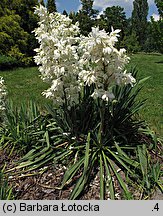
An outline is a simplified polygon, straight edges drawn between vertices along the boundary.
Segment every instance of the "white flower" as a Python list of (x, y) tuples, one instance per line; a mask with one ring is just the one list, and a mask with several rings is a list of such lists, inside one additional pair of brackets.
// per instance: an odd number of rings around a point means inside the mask
[(126, 70), (122, 73), (116, 73), (115, 76), (116, 81), (118, 85), (125, 84), (125, 85), (130, 84), (133, 86), (134, 83), (136, 83), (136, 79), (130, 74), (132, 73), (126, 73), (127, 71)]
[(118, 39), (120, 30), (114, 30), (109, 34), (102, 30), (98, 28), (92, 28), (92, 32), (90, 33), (88, 37), (83, 37), (79, 45), (78, 49), (81, 56), (79, 61), (80, 65), (80, 71), (79, 75), (80, 81), (84, 83), (83, 85), (90, 85), (94, 83), (97, 88), (92, 95), (93, 98), (100, 98), (106, 101), (112, 100), (115, 96), (109, 90), (113, 85), (118, 84), (118, 85), (123, 84), (133, 83), (134, 79), (131, 75), (124, 72), (125, 65), (129, 63), (129, 59), (126, 54), (126, 50), (124, 49), (117, 50), (114, 46)]
[(7, 94), (6, 87), (4, 83), (4, 81), (3, 77), (0, 77), (0, 113), (5, 110), (5, 102)]
[(96, 82), (96, 78), (95, 73), (93, 70), (92, 72), (90, 71), (82, 70), (79, 74), (79, 78), (84, 81), (84, 84), (90, 86), (92, 84)]
[(109, 101), (113, 100), (115, 97), (113, 93), (109, 91), (105, 91), (101, 89), (98, 89), (97, 91), (97, 88), (91, 96), (95, 99), (100, 98), (103, 100), (108, 102)]
[(106, 54), (110, 55), (112, 52), (113, 51), (111, 47), (105, 47), (107, 48), (103, 48), (103, 52), (106, 56)]
[(104, 91), (106, 92), (102, 95), (102, 99), (108, 102), (109, 100), (113, 100), (115, 97), (113, 93), (111, 92)]
[[(48, 98), (53, 99), (54, 103), (59, 105), (64, 102), (64, 97), (66, 96), (69, 104), (73, 104), (73, 101), (77, 102), (78, 92), (80, 91), (78, 82), (77, 77), (78, 70), (79, 65), (78, 61), (79, 57), (78, 57), (76, 44), (79, 39), (77, 36), (79, 33), (78, 22), (73, 26), (71, 19), (59, 13), (55, 13), (49, 14), (46, 9), (42, 6), (36, 8), (35, 13), (39, 15), (40, 18), (39, 27), (34, 31), (37, 39), (41, 46), (35, 50), (37, 54), (34, 59), (37, 65), (39, 65), (39, 69), (41, 73), (41, 77), (43, 81), (50, 83), (51, 87), (42, 93)], [(73, 85), (73, 88), (69, 86)]]
[(47, 98), (51, 98), (56, 105), (62, 105), (65, 101), (69, 107), (79, 102), (79, 93), (84, 86), (90, 86), (94, 83), (95, 89), (91, 96), (94, 98), (100, 98), (106, 102), (115, 98), (111, 90), (114, 85), (129, 84), (133, 85), (136, 81), (129, 72), (129, 74), (125, 71), (125, 67), (129, 60), (126, 54), (126, 50), (124, 49), (117, 50), (114, 45), (118, 40), (120, 30), (114, 30), (113, 27), (110, 34), (104, 30), (100, 30), (99, 27), (93, 27), (88, 37), (80, 35), (79, 27), (79, 23), (72, 24), (71, 19), (59, 13), (48, 13), (46, 8), (41, 6), (36, 8), (35, 13), (39, 15), (40, 19), (38, 28), (34, 31), (40, 45), (40, 47), (35, 50), (37, 54), (34, 59), (39, 68), (42, 80), (50, 84), (50, 88), (44, 91), (43, 93)]

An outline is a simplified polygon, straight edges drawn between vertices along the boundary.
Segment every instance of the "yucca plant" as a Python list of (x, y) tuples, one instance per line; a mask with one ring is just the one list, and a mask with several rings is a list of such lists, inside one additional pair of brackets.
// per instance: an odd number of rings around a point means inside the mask
[(163, 182), (161, 179), (163, 176), (161, 165), (159, 162), (158, 162), (154, 164), (151, 159), (151, 157), (147, 148), (146, 145), (141, 145), (143, 146), (138, 146), (138, 150), (137, 152), (140, 164), (140, 168), (142, 168), (138, 171), (140, 171), (139, 180), (138, 179), (142, 193), (142, 197), (150, 197), (150, 196), (155, 189), (157, 187), (163, 194), (163, 188), (162, 186)]
[(69, 109), (67, 109), (67, 107), (63, 105), (60, 109), (55, 109), (53, 105), (46, 105), (46, 110), (47, 108), (48, 112), (52, 117), (56, 121), (57, 125), (61, 126), (61, 127), (64, 132), (68, 132), (71, 136), (78, 137), (82, 135), (87, 135), (89, 130), (90, 131), (92, 130), (99, 124), (100, 120), (100, 116), (98, 110), (97, 104), (94, 102), (93, 98), (89, 98), (92, 93), (94, 88), (93, 85), (89, 87), (87, 86), (86, 85), (83, 89), (83, 95), (80, 95), (80, 103), (73, 106)]
[[(68, 166), (60, 190), (67, 186), (70, 182), (72, 183), (75, 176), (80, 173), (80, 178), (76, 183), (73, 191), (70, 196), (70, 199), (76, 199), (80, 197), (87, 187), (88, 188), (91, 180), (97, 175), (98, 169), (100, 174), (100, 198), (105, 199), (107, 193), (109, 190), (111, 199), (115, 199), (115, 190), (114, 179), (117, 179), (122, 190), (125, 199), (132, 199), (132, 195), (128, 190), (127, 183), (124, 178), (120, 175), (119, 170), (134, 182), (137, 178), (137, 172), (141, 177), (142, 163), (143, 163), (140, 159), (140, 152), (137, 146), (141, 146), (141, 144), (137, 138), (140, 134), (139, 130), (143, 125), (141, 121), (137, 120), (136, 115), (141, 107), (143, 106), (143, 102), (136, 101), (136, 98), (141, 88), (138, 84), (133, 88), (129, 85), (120, 87), (116, 86), (114, 90), (115, 97), (115, 101), (109, 102), (104, 106), (104, 119), (102, 129), (101, 128), (101, 117), (99, 109), (99, 101), (94, 101), (89, 96), (92, 90), (88, 88), (84, 90), (84, 97), (80, 104), (73, 107), (69, 110), (57, 110), (51, 107), (47, 107), (50, 114), (46, 117), (46, 124), (44, 124), (44, 130), (39, 130), (34, 133), (35, 135), (40, 134), (42, 137), (39, 144), (34, 147), (22, 158), (17, 167), (12, 170), (16, 169), (21, 173), (20, 168), (25, 172), (42, 167), (47, 163), (51, 161), (55, 163), (61, 163)], [(134, 70), (132, 72), (136, 77), (136, 71)]]
[(77, 199), (89, 185), (90, 179), (96, 176), (97, 172), (97, 167), (99, 167), (100, 177), (100, 199), (105, 199), (106, 192), (110, 192), (111, 199), (115, 199), (115, 191), (114, 178), (117, 179), (123, 191), (123, 194), (126, 199), (132, 199), (132, 196), (128, 190), (124, 180), (118, 172), (117, 168), (115, 168), (115, 164), (126, 173), (127, 172), (133, 174), (132, 168), (138, 167), (139, 163), (135, 161), (128, 157), (126, 153), (120, 148), (118, 143), (110, 144), (110, 146), (106, 146), (105, 144), (101, 142), (101, 132), (99, 129), (99, 134), (93, 136), (89, 133), (86, 140), (84, 153), (78, 160), (71, 165), (65, 174), (62, 184), (62, 188), (73, 178), (76, 173), (82, 169), (82, 174), (75, 186), (71, 195), (69, 199)]
[(19, 151), (23, 153), (25, 153), (29, 151), (39, 138), (35, 136), (35, 132), (39, 130), (43, 130), (45, 118), (43, 119), (38, 108), (34, 102), (30, 101), (28, 103), (24, 103), (19, 107), (15, 106), (12, 101), (8, 101), (5, 105), (5, 111), (4, 120), (1, 126), (1, 140), (3, 140), (4, 141), (0, 144), (6, 146), (8, 145), (10, 149), (11, 153), (15, 148)]

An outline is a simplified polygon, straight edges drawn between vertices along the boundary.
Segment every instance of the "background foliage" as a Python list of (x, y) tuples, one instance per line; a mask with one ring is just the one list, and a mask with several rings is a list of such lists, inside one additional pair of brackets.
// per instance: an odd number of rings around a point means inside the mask
[[(148, 4), (147, 0), (135, 0), (133, 3), (133, 11), (131, 17), (127, 18), (123, 7), (117, 6), (107, 7), (101, 16), (98, 10), (93, 9), (93, 0), (87, 1), (83, 0), (81, 1), (82, 7), (78, 12), (71, 12), (68, 14), (64, 9), (63, 14), (70, 17), (74, 22), (78, 21), (82, 35), (87, 35), (91, 31), (91, 27), (99, 25), (101, 29), (105, 29), (109, 33), (112, 26), (116, 29), (121, 29), (121, 37), (117, 46), (119, 48), (124, 47), (128, 50), (126, 51), (135, 53), (140, 51), (151, 52), (158, 52), (163, 53), (162, 46), (163, 48), (163, 25), (162, 12), (163, 10), (162, 1), (156, 0), (155, 1), (160, 17), (159, 21), (155, 21), (151, 16), (151, 20), (147, 20), (148, 10)], [(33, 65), (34, 48), (38, 46), (35, 38), (32, 32), (37, 26), (38, 19), (34, 12), (34, 7), (40, 3), (46, 6), (49, 12), (57, 12), (56, 1), (54, 0), (48, 0), (47, 2), (35, 0), (0, 0), (0, 55), (2, 55), (0, 68), (4, 69), (13, 65), (13, 59), (11, 59), (11, 63), (7, 64), (9, 55), (19, 62), (18, 66), (24, 66)], [(8, 56), (6, 61), (3, 56)], [(1, 62), (3, 58), (5, 62)]]

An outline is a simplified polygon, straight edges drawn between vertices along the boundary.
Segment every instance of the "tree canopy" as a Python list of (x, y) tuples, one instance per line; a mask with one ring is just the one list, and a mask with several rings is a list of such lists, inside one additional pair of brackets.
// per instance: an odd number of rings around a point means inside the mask
[(147, 0), (135, 0), (133, 3), (132, 21), (132, 30), (135, 31), (138, 38), (138, 41), (142, 47), (146, 39), (147, 35), (147, 31), (148, 21), (147, 23), (148, 9), (149, 9)]
[(18, 47), (21, 52), (25, 52), (27, 48), (27, 37), (28, 33), (24, 31), (24, 30), (20, 25), (20, 23), (21, 19), (19, 15), (12, 14), (8, 15), (5, 15), (0, 17), (0, 53), (5, 54), (12, 50), (10, 49), (15, 46)]
[[(121, 29), (120, 39), (117, 45), (118, 47), (125, 46), (129, 52), (135, 52), (141, 50), (151, 52), (149, 51), (154, 51), (163, 52), (162, 48), (163, 46), (163, 0), (155, 0), (156, 5), (160, 16), (160, 20), (155, 22), (153, 18), (151, 18), (151, 22), (147, 20), (148, 12), (148, 0), (133, 0), (133, 7), (132, 16), (127, 19), (123, 7), (117, 6), (107, 7), (99, 16), (99, 11), (94, 9), (93, 6), (94, 0), (81, 0), (81, 9), (77, 12), (72, 11), (68, 14), (66, 10), (63, 9), (63, 14), (70, 17), (75, 24), (78, 20), (81, 34), (87, 36), (91, 30), (92, 26), (99, 26), (100, 29), (104, 29), (108, 32), (110, 32), (112, 27), (115, 29)], [(37, 27), (38, 17), (34, 13), (34, 7), (40, 3), (45, 7), (45, 0), (0, 0), (0, 55), (12, 55), (19, 56), (24, 55), (31, 58), (34, 54), (34, 50), (38, 45), (34, 35), (33, 30)], [(56, 0), (46, 0), (46, 6), (49, 12), (57, 12), (56, 4)]]
[(49, 13), (56, 12), (57, 11), (56, 4), (55, 0), (47, 0), (47, 11), (48, 9)]
[(88, 33), (92, 30), (90, 29), (94, 26), (95, 22), (95, 18), (97, 17), (98, 11), (94, 9), (93, 8), (93, 2), (95, 1), (91, 0), (81, 0), (82, 7), (81, 10), (80, 9), (78, 13), (77, 11), (76, 18), (78, 22), (79, 20), (79, 27), (80, 25), (81, 33), (84, 35), (88, 35)]
[(158, 9), (159, 14), (163, 19), (163, 1), (161, 0), (155, 0), (156, 5)]

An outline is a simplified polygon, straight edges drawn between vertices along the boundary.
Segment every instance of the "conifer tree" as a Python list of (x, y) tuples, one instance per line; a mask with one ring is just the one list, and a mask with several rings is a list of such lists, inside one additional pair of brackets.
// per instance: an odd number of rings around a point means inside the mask
[(66, 10), (64, 10), (62, 14), (66, 16), (68, 16), (68, 14)]
[(120, 29), (121, 31), (120, 33), (121, 37), (119, 41), (119, 46), (120, 44), (120, 43), (123, 39), (127, 28), (127, 20), (126, 15), (124, 11), (124, 8), (123, 8), (119, 6), (114, 6), (110, 7), (107, 7), (104, 12), (102, 18), (106, 23), (105, 31), (110, 32), (112, 27), (115, 29)]
[(157, 6), (160, 17), (163, 18), (163, 0), (155, 0), (156, 6)]
[(50, 12), (48, 13), (57, 12), (56, 4), (55, 0), (47, 0), (47, 10)]
[(133, 4), (132, 21), (132, 31), (134, 31), (135, 32), (139, 42), (139, 43), (142, 48), (146, 40), (147, 36), (148, 22), (147, 23), (148, 9), (149, 9), (147, 0), (134, 0)]
[(8, 44), (4, 50), (5, 55), (12, 47), (20, 48), (19, 49), (20, 51), (28, 56), (32, 56), (34, 53), (33, 49), (37, 46), (37, 42), (35, 38), (34, 33), (32, 35), (32, 32), (37, 26), (38, 17), (34, 14), (34, 7), (38, 4), (38, 0), (1, 0), (0, 3), (0, 18), (2, 15), (0, 26), (4, 26), (6, 25), (9, 27), (5, 28), (1, 28), (1, 41), (8, 41), (4, 43)]
[[(37, 42), (34, 35), (33, 30), (37, 27), (37, 23), (38, 19), (36, 15), (35, 13), (34, 15), (34, 6), (35, 8), (37, 4), (38, 6), (38, 0), (16, 0), (18, 1), (13, 0), (14, 7), (15, 7), (14, 9), (16, 12), (21, 18), (21, 26), (28, 34), (28, 41), (27, 45), (28, 55), (31, 56), (34, 54), (34, 48), (38, 47), (37, 46)], [(17, 5), (16, 3), (17, 1)]]
[(93, 27), (95, 23), (95, 19), (98, 13), (98, 11), (93, 9), (93, 4), (94, 0), (81, 0), (82, 7), (77, 14), (77, 20), (79, 21), (79, 25), (81, 30), (81, 33), (84, 35), (89, 35), (87, 34), (91, 31), (92, 25)]

